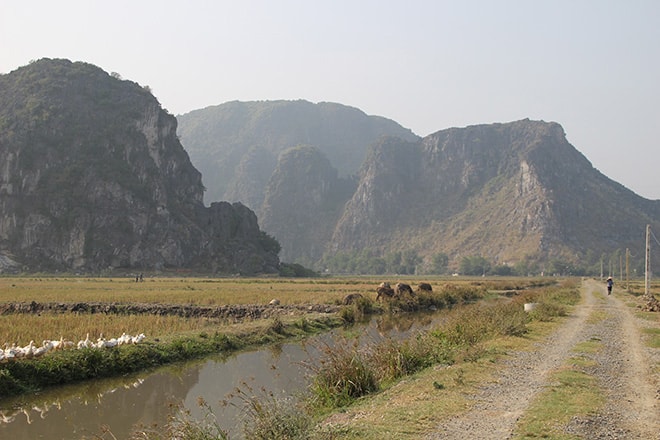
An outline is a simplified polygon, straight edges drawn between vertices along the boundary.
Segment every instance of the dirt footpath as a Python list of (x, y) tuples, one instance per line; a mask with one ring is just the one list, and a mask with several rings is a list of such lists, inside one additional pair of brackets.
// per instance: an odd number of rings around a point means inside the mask
[[(633, 315), (633, 311), (615, 295), (607, 296), (604, 285), (592, 280), (586, 280), (582, 289), (583, 299), (567, 322), (533, 352), (517, 353), (509, 359), (506, 367), (497, 381), (483, 387), (474, 397), (476, 401), (472, 410), (443, 423), (429, 439), (512, 439), (516, 423), (538, 394), (549, 386), (549, 374), (567, 362), (573, 354), (572, 349), (581, 341), (600, 340), (604, 348), (592, 356), (597, 365), (587, 372), (597, 378), (607, 397), (607, 402), (601, 412), (585, 418), (575, 418), (565, 428), (565, 432), (587, 439), (629, 439), (660, 440), (660, 376), (658, 369), (660, 350), (647, 347), (641, 341), (640, 327), (659, 326), (658, 322), (641, 321)], [(606, 318), (592, 322), (587, 319), (593, 310), (606, 311)]]

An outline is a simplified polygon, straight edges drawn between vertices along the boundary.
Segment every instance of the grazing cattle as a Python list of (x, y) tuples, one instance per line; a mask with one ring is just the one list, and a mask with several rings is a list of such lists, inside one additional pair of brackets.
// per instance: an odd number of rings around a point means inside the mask
[(419, 283), (417, 287), (420, 292), (422, 291), (427, 292), (432, 292), (432, 286), (428, 283)]
[(359, 293), (353, 293), (346, 295), (343, 299), (342, 304), (344, 305), (348, 305), (352, 304), (358, 300), (359, 299), (363, 297), (363, 295)]
[(391, 298), (395, 295), (394, 289), (392, 289), (389, 283), (385, 282), (381, 283), (377, 289), (377, 295), (376, 299), (377, 301), (381, 299), (381, 297), (390, 298)]
[(402, 283), (398, 283), (395, 285), (394, 292), (396, 297), (402, 297), (406, 294), (409, 294), (410, 296), (414, 296), (414, 293), (410, 285)]

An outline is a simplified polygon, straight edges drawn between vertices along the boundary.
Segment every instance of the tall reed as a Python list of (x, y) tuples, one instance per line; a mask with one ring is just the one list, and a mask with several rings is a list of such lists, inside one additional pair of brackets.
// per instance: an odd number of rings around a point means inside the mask
[(348, 405), (357, 398), (379, 390), (383, 384), (440, 363), (452, 364), (461, 353), (466, 353), (482, 341), (503, 336), (522, 336), (527, 330), (526, 326), (530, 318), (523, 310), (522, 305), (516, 302), (497, 303), (486, 305), (476, 304), (454, 309), (448, 313), (443, 323), (430, 331), (416, 334), (402, 341), (388, 339), (377, 344), (360, 345), (358, 340), (351, 341), (341, 341), (333, 347), (324, 347), (322, 359), (310, 367), (313, 378), (311, 389), (314, 403), (321, 407), (335, 408)]

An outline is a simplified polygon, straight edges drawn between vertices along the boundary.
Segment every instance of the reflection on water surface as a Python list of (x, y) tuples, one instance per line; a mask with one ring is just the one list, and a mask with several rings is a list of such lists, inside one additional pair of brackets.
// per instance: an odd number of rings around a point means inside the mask
[(231, 438), (239, 437), (242, 425), (240, 405), (221, 405), (222, 400), (244, 383), (256, 389), (264, 388), (279, 396), (294, 395), (303, 391), (308, 383), (308, 371), (304, 364), (319, 355), (318, 344), (332, 344), (332, 340), (347, 333), (358, 335), (363, 343), (377, 341), (386, 336), (399, 337), (431, 324), (438, 315), (408, 315), (400, 317), (378, 316), (365, 325), (345, 330), (337, 330), (300, 342), (269, 346), (257, 350), (210, 358), (185, 364), (161, 368), (153, 372), (117, 379), (92, 381), (70, 386), (60, 387), (32, 396), (0, 401), (0, 439), (30, 440), (41, 439), (82, 439), (101, 438), (105, 425), (117, 439), (127, 438), (135, 428), (141, 426), (164, 425), (176, 406), (183, 406), (195, 417), (201, 418), (203, 414), (198, 405), (200, 396), (208, 403), (220, 426), (230, 432)]

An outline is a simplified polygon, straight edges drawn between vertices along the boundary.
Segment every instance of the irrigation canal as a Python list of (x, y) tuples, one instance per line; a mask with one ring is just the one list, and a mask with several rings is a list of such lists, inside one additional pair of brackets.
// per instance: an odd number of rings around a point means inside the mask
[[(218, 356), (181, 364), (160, 368), (152, 372), (114, 379), (93, 381), (50, 389), (38, 394), (0, 401), (0, 439), (25, 440), (46, 439), (50, 440), (67, 439), (127, 438), (139, 427), (163, 426), (178, 406), (190, 411), (192, 417), (202, 419), (207, 412), (198, 405), (200, 398), (207, 402), (220, 427), (228, 431), (232, 439), (240, 437), (244, 414), (243, 400), (229, 399), (229, 405), (223, 405), (222, 401), (238, 388), (249, 391), (247, 387), (252, 388), (253, 394), (259, 396), (262, 388), (279, 396), (295, 396), (303, 391), (309, 383), (309, 365), (320, 358), (322, 347), (332, 346), (339, 339), (358, 334), (362, 343), (374, 342), (384, 337), (399, 338), (430, 325), (441, 317), (439, 312), (432, 318), (428, 315), (405, 316), (394, 319), (375, 317), (368, 323), (345, 330), (336, 330), (299, 342), (264, 347), (257, 350), (241, 352), (226, 356)], [(102, 435), (107, 428), (112, 435)]]

